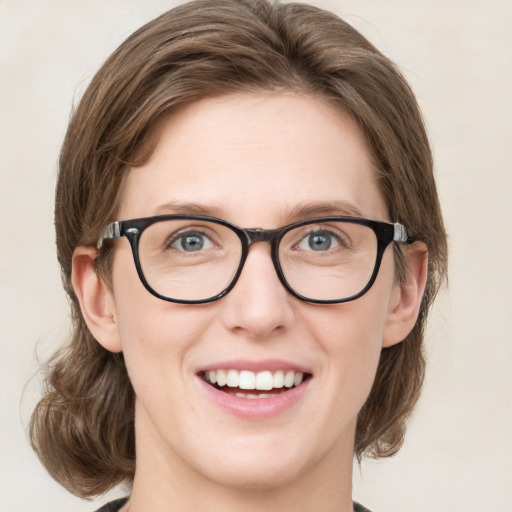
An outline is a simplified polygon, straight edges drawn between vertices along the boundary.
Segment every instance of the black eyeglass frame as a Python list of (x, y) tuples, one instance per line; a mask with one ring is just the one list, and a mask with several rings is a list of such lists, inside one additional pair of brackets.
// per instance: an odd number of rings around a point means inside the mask
[[(137, 272), (140, 279), (145, 288), (153, 295), (165, 301), (184, 304), (202, 304), (216, 301), (223, 297), (233, 289), (239, 279), (249, 252), (250, 246), (256, 242), (268, 242), (271, 246), (271, 258), (279, 279), (287, 291), (297, 298), (305, 302), (320, 304), (333, 304), (349, 302), (362, 296), (372, 287), (378, 274), (384, 252), (391, 242), (410, 244), (414, 242), (407, 234), (405, 227), (401, 224), (355, 217), (337, 216), (329, 216), (313, 218), (289, 224), (283, 227), (269, 230), (254, 228), (243, 229), (225, 220), (207, 216), (186, 214), (170, 214), (165, 215), (111, 222), (105, 229), (97, 244), (98, 251), (102, 248), (104, 240), (126, 237), (130, 244)], [(238, 268), (228, 286), (217, 295), (204, 299), (179, 299), (165, 296), (160, 294), (150, 286), (144, 275), (139, 256), (139, 240), (144, 230), (153, 224), (167, 220), (193, 220), (211, 222), (229, 228), (239, 237), (242, 247), (242, 251)], [(367, 226), (374, 231), (377, 241), (377, 253), (373, 273), (364, 288), (359, 292), (349, 297), (340, 299), (311, 299), (296, 292), (286, 280), (280, 264), (278, 252), (280, 242), (284, 235), (291, 230), (305, 225), (333, 221), (339, 221)]]

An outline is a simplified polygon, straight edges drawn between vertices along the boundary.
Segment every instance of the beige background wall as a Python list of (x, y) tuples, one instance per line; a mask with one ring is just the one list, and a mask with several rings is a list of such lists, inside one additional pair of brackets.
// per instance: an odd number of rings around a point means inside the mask
[[(332, 0), (318, 3), (340, 13), (401, 66), (412, 85), (423, 108), (435, 152), (438, 183), (451, 240), (450, 287), (439, 300), (428, 334), (429, 371), (423, 397), (413, 420), (404, 450), (392, 460), (364, 463), (360, 472), (356, 468), (354, 495), (377, 512), (512, 511), (512, 121), (512, 0)], [(102, 61), (136, 27), (175, 4), (169, 0), (0, 0), (0, 8), (0, 368), (0, 512), (49, 511), (92, 511), (98, 504), (83, 502), (62, 491), (45, 473), (27, 445), (24, 428), (37, 395), (37, 380), (32, 380), (21, 399), (23, 388), (37, 370), (36, 353), (44, 360), (64, 338), (67, 331), (67, 309), (54, 256), (52, 205), (57, 155), (74, 97), (78, 97)]]

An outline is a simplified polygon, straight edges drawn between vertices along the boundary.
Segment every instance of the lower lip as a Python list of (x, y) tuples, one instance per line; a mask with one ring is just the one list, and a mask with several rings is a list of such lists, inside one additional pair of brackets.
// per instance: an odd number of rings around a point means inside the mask
[(298, 402), (305, 392), (308, 387), (311, 377), (304, 381), (298, 386), (270, 397), (254, 399), (243, 398), (221, 391), (207, 383), (201, 377), (197, 376), (200, 382), (209, 399), (222, 409), (231, 414), (242, 418), (253, 419), (264, 419), (279, 415), (284, 411)]

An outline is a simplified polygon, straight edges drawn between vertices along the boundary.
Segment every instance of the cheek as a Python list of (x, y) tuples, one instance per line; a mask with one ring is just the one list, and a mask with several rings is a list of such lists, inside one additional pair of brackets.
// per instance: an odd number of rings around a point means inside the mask
[[(349, 407), (356, 412), (362, 407), (372, 387), (381, 353), (384, 330), (386, 322), (393, 279), (383, 274), (382, 279), (378, 279), (370, 291), (355, 301), (331, 307), (322, 307), (309, 312), (309, 319), (306, 315), (306, 322), (315, 333), (315, 337), (324, 354), (324, 365), (328, 370), (324, 374), (333, 399), (333, 407)], [(340, 403), (345, 400), (345, 405)]]
[(343, 388), (347, 387), (351, 388), (360, 382), (363, 387), (371, 386), (382, 348), (383, 320), (382, 309), (372, 302), (359, 299), (360, 303), (356, 301), (338, 306), (336, 311), (324, 316), (329, 318), (325, 318), (322, 322), (322, 332), (319, 336), (327, 358), (327, 364), (330, 369), (330, 374), (336, 376)]
[(119, 304), (118, 313), (119, 329), (124, 355), (128, 365), (132, 359), (136, 366), (143, 366), (144, 361), (152, 363), (154, 372), (160, 367), (168, 365), (171, 359), (174, 366), (180, 358), (184, 359), (188, 351), (197, 341), (206, 328), (209, 322), (209, 315), (193, 315), (191, 310), (177, 304), (167, 303), (151, 295), (144, 290), (145, 296), (136, 296), (132, 295)]
[(207, 314), (198, 315), (193, 308), (164, 301), (155, 297), (146, 290), (138, 278), (131, 256), (127, 251), (120, 251), (114, 266), (113, 283), (117, 322), (124, 356), (130, 377), (136, 391), (141, 386), (158, 386), (158, 382), (180, 374), (188, 351), (210, 320)]
[(311, 313), (309, 323), (317, 332), (317, 336), (321, 339), (327, 353), (332, 355), (340, 353), (350, 352), (357, 357), (363, 357), (379, 352), (382, 347), (382, 338), (387, 317), (390, 293), (382, 293), (377, 281), (373, 288), (363, 296), (358, 299), (344, 304), (322, 307)]

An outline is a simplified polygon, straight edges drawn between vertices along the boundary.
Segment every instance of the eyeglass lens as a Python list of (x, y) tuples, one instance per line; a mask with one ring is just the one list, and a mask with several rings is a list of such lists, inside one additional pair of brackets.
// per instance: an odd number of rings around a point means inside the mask
[[(243, 251), (242, 243), (236, 232), (226, 226), (212, 222), (194, 219), (182, 220), (173, 219), (156, 222), (145, 229), (141, 235), (138, 248), (140, 265), (145, 278), (150, 287), (159, 294), (171, 299), (184, 300), (206, 300), (223, 292), (231, 283), (240, 265)], [(330, 221), (295, 227), (286, 232), (279, 242), (278, 257), (282, 272), (288, 284), (296, 293), (313, 300), (340, 300), (357, 294), (366, 286), (373, 272), (377, 254), (377, 239), (372, 229), (364, 225), (343, 221)]]

